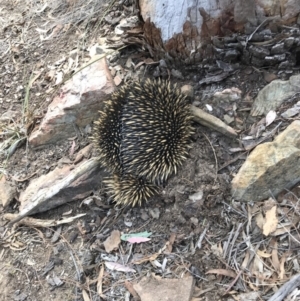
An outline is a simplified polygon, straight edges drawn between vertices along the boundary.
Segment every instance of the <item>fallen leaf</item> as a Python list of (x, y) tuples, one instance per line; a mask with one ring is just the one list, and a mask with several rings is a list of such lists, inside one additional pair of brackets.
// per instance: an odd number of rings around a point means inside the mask
[(263, 227), (263, 233), (265, 236), (269, 236), (268, 235), (276, 230), (278, 222), (276, 215), (277, 206), (273, 206), (270, 210), (266, 211), (266, 215), (265, 220), (266, 221)]
[(87, 294), (86, 290), (83, 289), (82, 292), (83, 300), (86, 301), (90, 301), (90, 299), (88, 293)]
[(265, 251), (257, 250), (257, 255), (264, 258), (268, 258), (272, 256), (272, 254), (264, 252)]
[(102, 285), (103, 287), (103, 283), (104, 267), (102, 263), (100, 270), (97, 280), (97, 291), (98, 295), (102, 298), (104, 297), (103, 292)]
[(282, 235), (286, 233), (289, 233), (291, 229), (294, 226), (292, 225), (288, 225), (284, 226), (280, 225), (282, 226), (278, 227), (277, 228), (273, 233), (272, 231), (271, 236), (277, 236)]
[(69, 154), (71, 156), (74, 154), (75, 150), (76, 144), (75, 140), (73, 140), (72, 145), (70, 149)]
[(176, 234), (175, 233), (171, 233), (170, 237), (167, 243), (165, 252), (163, 253), (168, 253), (168, 254), (172, 252), (172, 248), (176, 238)]
[(160, 254), (161, 253), (155, 253), (144, 257), (140, 259), (135, 260), (131, 263), (136, 264), (142, 264), (142, 263), (150, 261), (154, 261)]
[(235, 272), (231, 270), (221, 269), (213, 269), (208, 271), (207, 270), (206, 274), (217, 274), (230, 277), (233, 278), (235, 278), (237, 276)]
[(272, 261), (273, 267), (277, 270), (275, 271), (280, 271), (280, 264), (278, 256), (278, 248), (277, 250), (278, 246), (277, 241), (274, 239), (272, 239), (270, 243), (270, 245), (272, 249)]
[(139, 296), (133, 287), (133, 284), (127, 280), (125, 280), (124, 284), (126, 288), (130, 293), (133, 296), (134, 300), (140, 300), (140, 297)]
[(106, 252), (109, 253), (113, 251), (113, 250), (118, 248), (121, 241), (120, 236), (120, 232), (118, 230), (114, 230), (110, 233), (112, 234), (103, 242)]
[(262, 213), (261, 212), (257, 214), (255, 218), (256, 223), (258, 227), (262, 230), (265, 223), (265, 218), (264, 218)]
[(140, 237), (145, 238), (147, 238), (153, 234), (150, 232), (145, 231), (145, 232), (134, 233), (128, 234), (122, 234), (121, 239), (121, 240), (126, 241), (128, 241), (128, 239)]
[(250, 269), (251, 273), (257, 277), (259, 280), (260, 278), (261, 277), (264, 270), (263, 261), (257, 256), (255, 256), (251, 266)]
[(128, 238), (127, 241), (133, 244), (134, 243), (139, 243), (146, 242), (151, 240), (150, 238), (140, 237), (131, 237), (133, 238)]
[(108, 269), (113, 270), (119, 271), (122, 272), (135, 272), (133, 273), (137, 272), (133, 269), (129, 267), (122, 265), (118, 263), (112, 262), (107, 262), (106, 260), (105, 264)]
[(285, 264), (287, 257), (288, 257), (292, 254), (290, 253), (292, 252), (288, 251), (284, 253), (281, 258), (280, 265), (279, 279), (281, 280), (284, 279), (286, 273), (285, 272), (284, 264)]
[(275, 111), (272, 110), (268, 112), (266, 116), (266, 126), (268, 126), (275, 120), (277, 115)]

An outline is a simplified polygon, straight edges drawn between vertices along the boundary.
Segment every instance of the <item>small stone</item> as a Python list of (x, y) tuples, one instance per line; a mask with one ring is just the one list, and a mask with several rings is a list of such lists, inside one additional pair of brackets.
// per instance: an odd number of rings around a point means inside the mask
[(291, 68), (292, 67), (292, 63), (288, 61), (284, 61), (280, 63), (278, 67), (280, 69), (284, 69), (284, 70), (288, 68)]
[(141, 218), (142, 220), (147, 221), (149, 218), (149, 216), (145, 210), (141, 210)]
[(189, 200), (193, 201), (194, 202), (200, 201), (203, 197), (203, 191), (199, 191), (189, 196)]
[(238, 88), (234, 87), (226, 89), (225, 90), (216, 92), (213, 96), (213, 101), (219, 103), (220, 101), (225, 102), (231, 102), (240, 100), (242, 92)]
[(182, 74), (179, 70), (172, 69), (171, 72), (172, 75), (176, 78), (180, 79), (184, 79), (183, 75)]
[(183, 94), (189, 97), (193, 98), (194, 96), (194, 90), (193, 86), (189, 85), (184, 85), (183, 87), (182, 85), (181, 91)]
[(14, 184), (7, 181), (3, 182), (0, 182), (0, 201), (2, 201), (2, 204), (5, 209), (13, 200), (16, 197), (17, 193), (17, 188)]
[(274, 55), (274, 59), (278, 62), (281, 62), (285, 60), (286, 58), (286, 54), (284, 53), (285, 54), (280, 54)]
[(193, 217), (190, 218), (192, 225), (193, 223), (196, 227), (198, 225), (199, 221), (197, 218)]
[(278, 62), (275, 57), (276, 56), (266, 56), (265, 59), (265, 63), (268, 65), (276, 65)]
[(271, 54), (281, 54), (286, 52), (285, 46), (284, 43), (280, 43), (275, 45), (271, 48)]
[(117, 74), (114, 78), (114, 83), (117, 87), (118, 86), (121, 84), (122, 80), (122, 78), (118, 75)]
[(224, 58), (224, 61), (229, 62), (231, 62), (237, 60), (240, 54), (240, 52), (239, 51), (235, 49), (231, 49), (231, 50), (226, 51)]
[(160, 213), (159, 209), (157, 208), (152, 208), (154, 209), (150, 209), (149, 212), (152, 217), (152, 218), (157, 219), (159, 219)]
[(253, 56), (251, 59), (251, 63), (255, 66), (259, 67), (263, 67), (266, 63), (264, 58), (260, 58)]
[(224, 41), (220, 40), (217, 36), (213, 36), (212, 39), (212, 41), (213, 45), (217, 47), (218, 48), (223, 49), (224, 47)]
[(229, 125), (230, 124), (234, 121), (234, 118), (226, 114), (223, 116), (225, 123)]
[(252, 46), (254, 45), (250, 46), (249, 51), (251, 53), (256, 57), (262, 59), (266, 58), (265, 57), (270, 55), (270, 51), (267, 49), (262, 47)]
[(284, 44), (285, 48), (289, 50), (293, 45), (295, 41), (295, 38), (294, 37), (291, 37), (287, 38), (284, 42)]
[(167, 68), (167, 64), (165, 60), (161, 59), (159, 62), (159, 67), (163, 68)]

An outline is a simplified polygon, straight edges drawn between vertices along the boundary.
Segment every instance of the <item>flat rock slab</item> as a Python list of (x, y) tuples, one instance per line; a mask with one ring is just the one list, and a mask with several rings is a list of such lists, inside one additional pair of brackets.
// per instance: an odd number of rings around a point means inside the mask
[(194, 290), (194, 280), (191, 276), (179, 279), (161, 279), (157, 277), (145, 277), (138, 283), (133, 285), (133, 287), (140, 297), (142, 301), (190, 301), (192, 297)]
[(58, 96), (56, 96), (48, 108), (48, 110), (38, 129), (31, 134), (29, 138), (29, 142), (30, 146), (36, 148), (55, 143), (62, 140), (75, 136), (77, 127), (83, 127), (90, 123), (98, 117), (98, 111), (103, 108), (103, 101), (114, 91), (115, 87), (105, 59), (100, 59), (86, 67), (73, 76), (62, 88)]
[(268, 198), (273, 195), (277, 195), (284, 189), (288, 189), (290, 188), (300, 181), (300, 170), (299, 166), (300, 162), (300, 121), (296, 120), (287, 127), (283, 132), (278, 135), (274, 141), (262, 144), (258, 146), (253, 150), (244, 163), (235, 177), (232, 182), (232, 195), (234, 199), (246, 201), (260, 201)]
[(258, 95), (255, 100), (251, 112), (251, 116), (266, 115), (270, 110), (275, 110), (287, 99), (291, 97), (296, 93), (300, 92), (300, 75), (295, 75), (290, 77), (290, 79), (286, 81), (280, 80), (275, 80), (266, 86), (260, 91), (259, 91)]
[(55, 168), (54, 170), (31, 181), (26, 190), (21, 193), (19, 199), (21, 204), (20, 206), (19, 215), (25, 216), (39, 212), (43, 212), (69, 202), (83, 199), (91, 194), (95, 190), (99, 189), (101, 185), (104, 172), (100, 167), (96, 160), (89, 159), (91, 160), (84, 161), (77, 165), (63, 165), (65, 166)]

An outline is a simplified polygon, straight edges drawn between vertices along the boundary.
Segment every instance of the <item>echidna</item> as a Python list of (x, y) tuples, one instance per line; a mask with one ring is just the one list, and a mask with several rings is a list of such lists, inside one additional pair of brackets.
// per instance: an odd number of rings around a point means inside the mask
[(147, 182), (144, 178), (140, 177), (136, 177), (131, 175), (127, 175), (119, 176), (116, 174), (111, 178), (107, 179), (104, 181), (106, 185), (111, 196), (117, 205), (129, 205), (134, 206), (137, 204), (141, 205), (142, 201), (147, 200), (159, 192), (159, 188), (157, 185)]
[(107, 181), (107, 185), (117, 203), (134, 205), (148, 199), (158, 192), (158, 184), (164, 183), (170, 176), (176, 172), (186, 158), (188, 153), (190, 136), (192, 132), (190, 109), (186, 98), (175, 85), (171, 85), (170, 81), (155, 81), (148, 80), (128, 83), (112, 95), (106, 103), (99, 120), (95, 122), (94, 134), (92, 138), (99, 152), (100, 161), (108, 170), (114, 174), (113, 178)]

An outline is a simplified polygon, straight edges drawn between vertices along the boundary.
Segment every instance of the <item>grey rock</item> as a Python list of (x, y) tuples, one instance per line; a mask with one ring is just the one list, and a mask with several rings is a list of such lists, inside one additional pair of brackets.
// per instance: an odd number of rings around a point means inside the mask
[(266, 86), (260, 91), (259, 91), (258, 95), (255, 100), (251, 112), (251, 116), (256, 116), (266, 114), (271, 110), (276, 110), (283, 102), (285, 100), (292, 96), (296, 93), (300, 92), (300, 75), (295, 75), (290, 77), (290, 79), (286, 81), (280, 80), (275, 80)]
[(287, 61), (284, 61), (280, 63), (278, 67), (279, 69), (283, 69), (286, 70), (287, 68), (291, 68), (293, 64), (291, 62)]
[(284, 61), (286, 59), (286, 55), (285, 53), (283, 54), (279, 54), (271, 56), (266, 56), (265, 59), (266, 64), (270, 65), (279, 64), (277, 63)]
[(293, 45), (295, 41), (295, 38), (294, 37), (290, 37), (286, 39), (285, 38), (284, 44), (285, 48), (289, 50)]
[(232, 49), (225, 52), (224, 60), (227, 62), (229, 62), (237, 60), (240, 54), (240, 52), (239, 51), (235, 49)]
[(259, 67), (263, 67), (265, 64), (266, 63), (265, 58), (260, 58), (253, 56), (251, 59), (251, 63), (256, 66)]
[(91, 159), (76, 165), (65, 165), (61, 168), (58, 167), (46, 174), (32, 180), (24, 192), (22, 191), (19, 198), (20, 204), (19, 214), (24, 216), (40, 212), (44, 212), (71, 201), (81, 200), (90, 195), (95, 190), (100, 188), (102, 180), (105, 174), (103, 170), (100, 167), (96, 159)]
[(249, 52), (251, 53), (256, 57), (262, 59), (266, 58), (265, 57), (270, 55), (270, 51), (267, 49), (263, 47), (260, 47), (254, 46), (253, 45), (249, 47)]
[(284, 43), (279, 43), (275, 45), (271, 48), (271, 54), (280, 54), (285, 53), (286, 49), (285, 51), (285, 47)]

